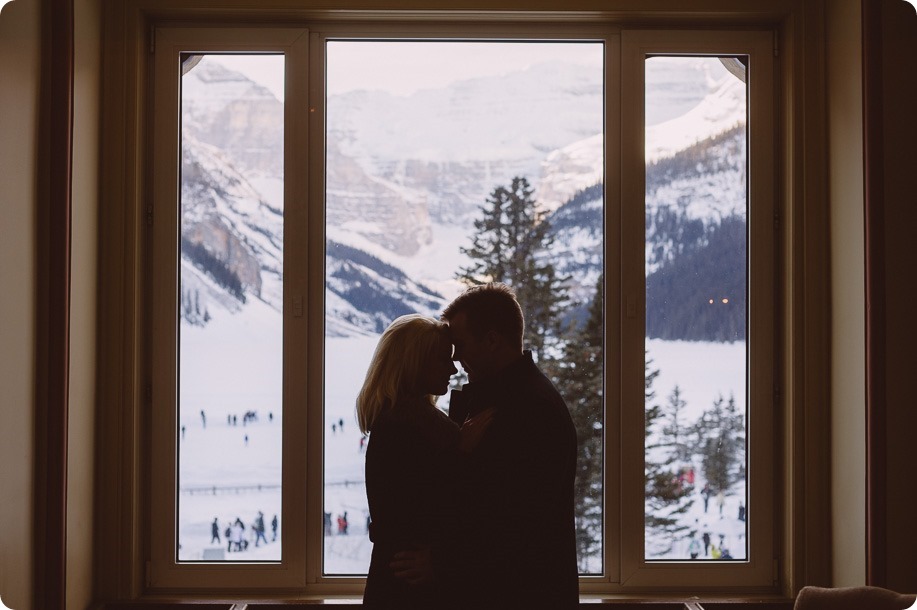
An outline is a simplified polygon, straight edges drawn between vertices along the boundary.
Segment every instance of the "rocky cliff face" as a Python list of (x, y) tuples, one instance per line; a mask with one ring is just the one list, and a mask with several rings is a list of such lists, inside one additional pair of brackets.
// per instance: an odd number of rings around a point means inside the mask
[[(536, 65), (522, 72), (457, 82), (443, 89), (422, 90), (408, 96), (397, 96), (381, 91), (356, 91), (329, 98), (327, 108), (329, 154), (340, 155), (392, 186), (420, 194), (425, 202), (430, 223), (463, 224), (468, 226), (489, 192), (497, 185), (507, 183), (515, 176), (525, 176), (535, 183), (542, 160), (550, 151), (601, 132), (603, 93), (600, 70), (568, 64), (552, 63)], [(371, 206), (372, 200), (365, 200), (360, 207)]]
[(210, 145), (221, 151), (233, 167), (246, 175), (258, 174), (283, 176), (283, 146), (284, 142), (283, 105), (271, 92), (241, 75), (205, 58), (182, 78), (182, 130), (199, 141)]
[(332, 140), (327, 143), (326, 202), (326, 222), (331, 226), (343, 228), (358, 234), (398, 255), (410, 256), (416, 253), (421, 246), (429, 243), (431, 238), (431, 222), (428, 210), (426, 191), (396, 183), (384, 178), (370, 176), (355, 160), (342, 154), (336, 142)]

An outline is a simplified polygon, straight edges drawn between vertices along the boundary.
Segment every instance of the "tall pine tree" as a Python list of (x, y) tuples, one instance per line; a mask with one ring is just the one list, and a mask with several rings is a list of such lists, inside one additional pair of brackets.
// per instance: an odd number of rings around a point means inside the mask
[(675, 385), (669, 398), (662, 409), (662, 415), (664, 422), (662, 432), (666, 439), (673, 457), (685, 462), (690, 456), (686, 436), (687, 428), (684, 421), (684, 410), (687, 404), (683, 399), (679, 386)]
[(564, 345), (563, 356), (557, 364), (557, 385), (569, 408), (577, 433), (578, 454), (575, 488), (576, 543), (580, 573), (600, 573), (602, 542), (602, 514), (604, 450), (604, 332), (603, 280), (600, 275), (585, 325), (576, 331)]
[(509, 186), (497, 186), (490, 194), (481, 208), (482, 216), (474, 222), (475, 231), (470, 248), (460, 248), (471, 260), (471, 264), (458, 272), (457, 277), (471, 286), (491, 282), (502, 282), (513, 288), (525, 314), (526, 322), (524, 341), (539, 361), (545, 356), (546, 347), (559, 345), (560, 309), (567, 301), (567, 293), (547, 254), (553, 240), (548, 222), (537, 208), (532, 187), (525, 177), (514, 177)]
[(705, 411), (696, 425), (697, 446), (701, 455), (703, 469), (707, 480), (714, 490), (726, 492), (734, 483), (745, 476), (745, 417), (743, 413), (739, 413), (733, 396), (726, 400), (720, 395), (709, 410)]
[[(689, 528), (682, 520), (694, 501), (690, 497), (693, 487), (685, 484), (680, 474), (681, 455), (683, 451), (678, 420), (678, 415), (685, 405), (677, 388), (664, 408), (654, 403), (655, 393), (651, 386), (659, 371), (650, 371), (651, 360), (647, 358), (645, 364), (645, 529), (647, 557), (665, 556), (671, 552), (680, 534)], [(669, 425), (660, 426), (662, 417), (668, 419)]]

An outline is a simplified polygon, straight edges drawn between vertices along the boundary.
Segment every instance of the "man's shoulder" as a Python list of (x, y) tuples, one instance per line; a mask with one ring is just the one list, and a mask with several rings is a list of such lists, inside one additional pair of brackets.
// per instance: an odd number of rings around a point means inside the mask
[(560, 393), (548, 377), (534, 365), (530, 370), (518, 378), (514, 388), (507, 388), (511, 395), (506, 397), (511, 409), (516, 411), (514, 418), (518, 418), (530, 425), (537, 426), (543, 425), (553, 427), (559, 432), (568, 424), (573, 427), (572, 419), (565, 401)]
[(519, 384), (520, 388), (534, 399), (547, 403), (554, 403), (563, 406), (566, 410), (566, 405), (562, 396), (553, 383), (540, 367), (533, 363), (531, 367), (527, 367), (524, 375)]

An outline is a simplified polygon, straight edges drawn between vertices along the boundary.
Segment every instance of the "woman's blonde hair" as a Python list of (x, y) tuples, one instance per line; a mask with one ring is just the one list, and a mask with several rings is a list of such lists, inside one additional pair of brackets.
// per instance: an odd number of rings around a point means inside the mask
[[(409, 314), (395, 319), (381, 336), (368, 369), (365, 380), (356, 400), (357, 417), (360, 429), (365, 434), (370, 432), (376, 419), (382, 410), (390, 407), (400, 400), (413, 398), (410, 394), (418, 389), (422, 367), (429, 361), (436, 347), (444, 341), (449, 341), (446, 324), (435, 319), (417, 314)], [(435, 401), (432, 395), (426, 395), (424, 399), (433, 405)]]

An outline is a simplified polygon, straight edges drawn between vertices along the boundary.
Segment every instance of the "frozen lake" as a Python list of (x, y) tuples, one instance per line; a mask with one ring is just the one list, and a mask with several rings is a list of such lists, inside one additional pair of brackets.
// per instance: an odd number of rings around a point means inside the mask
[[(195, 354), (216, 345), (227, 347), (211, 351), (212, 358), (182, 358), (181, 424), (186, 428), (180, 446), (179, 540), (181, 560), (207, 559), (274, 561), (281, 559), (280, 535), (284, 517), (281, 513), (281, 477), (282, 415), (280, 407), (280, 358), (277, 340), (280, 315), (255, 299), (240, 314), (213, 319), (205, 329), (182, 327), (182, 353)], [(324, 572), (330, 574), (365, 574), (372, 548), (366, 534), (367, 507), (364, 483), (364, 453), (354, 411), (355, 399), (377, 339), (373, 337), (329, 338), (326, 347), (326, 388), (324, 438), (324, 510), (332, 515), (332, 533), (325, 537)], [(654, 368), (661, 371), (654, 385), (659, 404), (665, 401), (677, 383), (687, 404), (685, 418), (692, 421), (719, 396), (734, 393), (738, 408), (744, 409), (745, 343), (725, 344), (651, 340), (646, 343)], [(737, 520), (738, 503), (745, 500), (745, 484), (727, 490), (722, 520), (712, 499), (706, 514), (698, 491), (692, 508), (682, 517), (686, 525), (699, 531), (709, 530), (716, 541), (720, 533), (735, 558), (745, 558), (745, 523)], [(226, 553), (225, 527), (238, 517), (245, 524), (250, 543), (246, 551)], [(260, 510), (264, 515), (269, 543), (255, 546), (251, 525)], [(678, 541), (670, 554), (658, 558), (687, 557), (688, 538)], [(251, 349), (242, 357), (229, 347), (232, 336)], [(347, 535), (338, 533), (337, 518), (347, 512)], [(279, 519), (278, 538), (275, 543), (269, 522), (276, 514)], [(218, 520), (220, 542), (211, 542), (211, 522)], [(242, 422), (245, 411), (255, 410), (258, 420)], [(697, 464), (700, 490), (704, 476)], [(206, 413), (206, 427), (199, 411)], [(236, 424), (226, 420), (236, 415)]]

